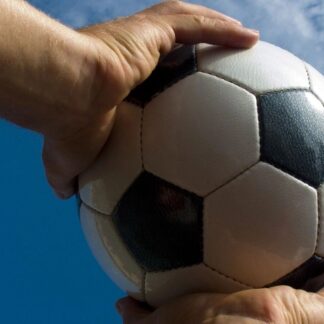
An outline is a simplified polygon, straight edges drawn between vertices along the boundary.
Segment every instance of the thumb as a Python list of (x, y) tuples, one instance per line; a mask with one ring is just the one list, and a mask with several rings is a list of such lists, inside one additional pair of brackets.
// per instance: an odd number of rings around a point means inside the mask
[(152, 311), (146, 306), (142, 303), (137, 301), (130, 297), (125, 297), (116, 302), (116, 307), (118, 312), (121, 316), (123, 320), (124, 324), (144, 324), (146, 319), (151, 313)]

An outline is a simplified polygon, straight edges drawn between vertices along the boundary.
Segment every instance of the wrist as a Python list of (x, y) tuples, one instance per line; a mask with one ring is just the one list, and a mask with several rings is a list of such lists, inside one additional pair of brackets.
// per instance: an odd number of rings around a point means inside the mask
[(86, 121), (93, 90), (96, 86), (95, 74), (96, 66), (96, 58), (86, 38), (82, 37), (78, 32), (71, 29), (50, 18), (32, 7), (26, 2), (3, 0), (0, 4), (0, 116), (22, 126), (36, 131), (53, 138), (62, 138), (79, 129)]

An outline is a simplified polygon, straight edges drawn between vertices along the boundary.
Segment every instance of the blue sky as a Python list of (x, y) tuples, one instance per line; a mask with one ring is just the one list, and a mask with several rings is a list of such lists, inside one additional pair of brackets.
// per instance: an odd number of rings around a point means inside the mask
[[(0, 254), (1, 258), (0, 275), (0, 322), (14, 324), (65, 323), (69, 324), (102, 323), (116, 324), (121, 323), (114, 309), (114, 301), (124, 295), (103, 273), (92, 256), (83, 237), (78, 220), (75, 200), (63, 201), (56, 199), (47, 185), (41, 161), (42, 140), (40, 136), (0, 120), (0, 145), (2, 152), (0, 163), (1, 202), (0, 207)], [(288, 49), (313, 65), (324, 74), (324, 60), (322, 60), (324, 47), (324, 1), (312, 0), (203, 0), (195, 2), (207, 5), (243, 21), (246, 25), (260, 30), (263, 39)], [(126, 16), (156, 2), (149, 0), (75, 0), (30, 0), (32, 4), (63, 23), (75, 28), (121, 16)]]

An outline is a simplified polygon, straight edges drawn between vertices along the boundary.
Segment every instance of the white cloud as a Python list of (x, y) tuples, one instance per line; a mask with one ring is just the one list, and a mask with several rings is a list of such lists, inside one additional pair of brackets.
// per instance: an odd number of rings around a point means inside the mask
[[(324, 2), (320, 0), (209, 0), (202, 0), (198, 1), (190, 1), (208, 6), (241, 20), (246, 25), (260, 30), (263, 39), (289, 50), (308, 62), (324, 73), (324, 60), (322, 59), (324, 50)], [(65, 23), (76, 28), (93, 23), (103, 21), (121, 16), (126, 16), (153, 4), (159, 1), (151, 0), (86, 0), (72, 1), (64, 0), (52, 2), (45, 2), (42, 0), (31, 0), (36, 6), (51, 14)]]
[(262, 39), (273, 43), (289, 50), (313, 65), (324, 73), (324, 60), (322, 59), (324, 50), (324, 3), (320, 0), (284, 0), (274, 0), (270, 1), (266, 0), (233, 0), (221, 1), (203, 0), (202, 3), (224, 12), (239, 19), (245, 24), (261, 31)]

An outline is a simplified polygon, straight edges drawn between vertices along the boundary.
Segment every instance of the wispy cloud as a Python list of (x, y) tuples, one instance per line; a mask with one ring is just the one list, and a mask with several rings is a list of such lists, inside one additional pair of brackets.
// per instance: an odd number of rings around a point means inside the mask
[[(202, 0), (198, 1), (190, 1), (208, 6), (241, 20), (246, 25), (260, 30), (262, 35), (262, 39), (273, 43), (289, 50), (313, 65), (324, 73), (324, 60), (322, 59), (324, 50), (324, 2), (321, 0), (244, 0)], [(136, 11), (140, 10), (157, 2), (153, 0), (81, 0), (77, 1), (67, 0), (58, 1), (30, 0), (33, 4), (65, 23), (75, 28), (115, 18), (121, 16), (126, 16)]]
[(241, 20), (245, 24), (261, 31), (262, 39), (273, 43), (289, 50), (313, 65), (324, 73), (324, 60), (322, 59), (324, 51), (324, 3), (320, 0), (274, 0), (270, 1), (266, 0), (237, 0), (219, 1), (205, 0), (201, 2), (216, 9), (218, 9)]

